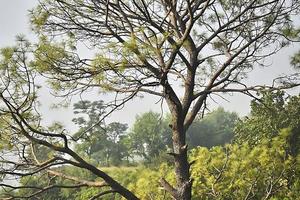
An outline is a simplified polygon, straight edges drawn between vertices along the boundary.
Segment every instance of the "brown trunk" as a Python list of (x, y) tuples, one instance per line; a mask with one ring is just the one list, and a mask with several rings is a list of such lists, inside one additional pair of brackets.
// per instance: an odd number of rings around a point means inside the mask
[(175, 198), (178, 200), (190, 200), (191, 198), (191, 190), (192, 182), (190, 178), (190, 171), (189, 173), (190, 166), (188, 160), (187, 152), (187, 148), (185, 132), (183, 128), (183, 122), (182, 124), (173, 126), (173, 145), (175, 164), (175, 170), (177, 185), (176, 192), (177, 194)]
[(188, 160), (187, 153), (186, 134), (186, 130), (184, 127), (184, 123), (185, 113), (183, 112), (182, 105), (179, 99), (173, 89), (166, 80), (163, 84), (164, 88), (164, 92), (166, 100), (172, 115), (172, 121), (171, 125), (172, 131), (173, 151), (174, 152), (170, 154), (174, 156), (175, 172), (176, 180), (177, 184), (175, 188), (168, 183), (168, 182), (163, 179), (161, 181), (162, 186), (172, 195), (174, 199), (179, 200), (191, 200), (192, 182), (190, 178), (190, 174), (189, 170), (190, 166)]

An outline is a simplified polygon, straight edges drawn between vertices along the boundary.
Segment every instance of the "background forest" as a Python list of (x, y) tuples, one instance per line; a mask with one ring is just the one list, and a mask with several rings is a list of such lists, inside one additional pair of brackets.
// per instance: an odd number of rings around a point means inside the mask
[[(193, 199), (297, 199), (300, 194), (300, 156), (299, 152), (300, 144), (300, 96), (288, 96), (281, 92), (263, 92), (261, 100), (253, 100), (251, 106), (251, 113), (246, 117), (240, 119), (236, 113), (227, 112), (222, 108), (215, 109), (203, 118), (195, 121), (188, 132), (188, 143), (191, 148), (189, 160), (193, 163), (191, 173), (194, 179), (193, 186)], [(171, 156), (167, 153), (171, 148), (170, 131), (168, 127), (169, 115), (164, 117), (157, 113), (150, 111), (137, 116), (133, 125), (129, 130), (127, 124), (113, 122), (108, 124), (102, 123), (89, 130), (87, 137), (80, 137), (83, 131), (106, 113), (101, 113), (103, 101), (81, 101), (73, 105), (74, 113), (77, 117), (72, 120), (79, 128), (74, 136), (78, 142), (75, 146), (76, 152), (93, 164), (106, 172), (133, 191), (142, 199), (172, 199), (169, 195), (159, 187), (159, 180), (162, 176), (172, 183), (175, 181), (171, 165)], [(102, 196), (107, 190), (103, 189), (107, 186), (95, 176), (77, 168), (71, 167), (62, 167), (58, 170), (63, 174), (68, 170), (68, 176), (61, 176), (50, 171), (27, 176), (21, 179), (18, 187), (2, 190), (2, 196), (10, 193), (16, 198), (20, 197), (29, 199), (62, 200), (74, 199), (78, 200), (89, 199), (97, 199), (101, 194), (101, 199), (122, 199), (119, 195), (113, 193)], [(36, 155), (40, 161), (45, 161), (51, 157), (52, 152), (40, 145), (35, 146)], [(74, 181), (85, 186), (80, 189), (68, 187), (68, 183)], [(63, 128), (60, 124), (55, 124), (50, 128), (59, 130)], [(43, 193), (38, 190), (44, 188)]]
[[(300, 53), (299, 49), (300, 35), (300, 0), (88, 0), (38, 0), (34, 8), (28, 11), (29, 27), (36, 37), (32, 41), (21, 35), (17, 35), (15, 43), (0, 48), (0, 199), (65, 200), (69, 199), (82, 200), (104, 199), (153, 200), (167, 199), (184, 200), (205, 199), (210, 200), (259, 199), (298, 200), (300, 195), (300, 98), (299, 94), (300, 80)], [(215, 110), (213, 104), (222, 106), (227, 97), (243, 95), (252, 100), (250, 113), (244, 117), (220, 107)], [(160, 112), (149, 111), (137, 115), (132, 126), (112, 119), (113, 115), (120, 115), (119, 119), (123, 121), (142, 105), (148, 104), (150, 98), (161, 108)], [(49, 121), (50, 105), (46, 113), (43, 106), (52, 104), (52, 97), (58, 103), (54, 105), (61, 112), (66, 107), (73, 109), (73, 114), (56, 116)], [(254, 70), (267, 68), (275, 76), (268, 80), (250, 76)], [(296, 49), (285, 62), (275, 62), (284, 49)], [(69, 122), (66, 126), (57, 120), (65, 115)], [(129, 103), (134, 104), (131, 111), (124, 109)], [(278, 67), (283, 73), (274, 73)]]

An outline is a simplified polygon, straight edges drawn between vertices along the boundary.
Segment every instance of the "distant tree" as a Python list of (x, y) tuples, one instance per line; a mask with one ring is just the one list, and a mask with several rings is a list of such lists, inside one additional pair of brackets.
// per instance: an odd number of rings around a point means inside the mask
[[(32, 46), (21, 38), (15, 47), (1, 50), (0, 75), (0, 115), (13, 138), (15, 151), (22, 155), (23, 147), (30, 148), (30, 143), (38, 143), (64, 155), (54, 154), (45, 167), (41, 167), (38, 161), (20, 157), (20, 162), (26, 163), (30, 160), (30, 164), (22, 168), (23, 171), (32, 171), (31, 165), (44, 171), (58, 162), (62, 165), (72, 165), (88, 170), (104, 180), (112, 188), (106, 193), (120, 193), (124, 198), (135, 200), (139, 198), (106, 173), (78, 155), (72, 148), (74, 141), (69, 133), (51, 131), (40, 123), (41, 117), (37, 112), (36, 73), (42, 75), (55, 90), (57, 95), (68, 97), (94, 88), (115, 94), (115, 98), (106, 104), (109, 113), (120, 108), (131, 99), (143, 93), (159, 96), (167, 105), (171, 114), (172, 146), (176, 183), (172, 185), (162, 178), (160, 184), (176, 200), (190, 200), (192, 196), (192, 182), (186, 137), (187, 131), (198, 114), (206, 111), (208, 100), (224, 93), (242, 93), (254, 97), (257, 91), (264, 89), (284, 89), (299, 86), (299, 76), (294, 74), (276, 79), (270, 85), (248, 84), (244, 80), (248, 72), (259, 64), (263, 66), (265, 58), (276, 53), (293, 41), (298, 40), (299, 32), (292, 20), (299, 16), (300, 1), (296, 0), (253, 0), (249, 1), (199, 0), (170, 0), (166, 1), (148, 0), (52, 0), (40, 0), (38, 5), (31, 13), (31, 23), (40, 40), (38, 44)], [(80, 56), (79, 47), (86, 45), (96, 56)], [(13, 166), (3, 172), (17, 175), (19, 171)]]
[(74, 104), (74, 114), (80, 114), (81, 116), (73, 119), (73, 122), (78, 125), (79, 125), (80, 129), (73, 137), (80, 142), (75, 145), (78, 152), (81, 153), (99, 165), (104, 165), (108, 166), (121, 164), (124, 158), (128, 157), (128, 150), (123, 140), (124, 140), (125, 132), (128, 128), (127, 124), (117, 123), (119, 122), (113, 122), (107, 125), (102, 121), (105, 114), (104, 108), (103, 101), (96, 101), (92, 102), (88, 101), (81, 101)]
[(187, 138), (189, 146), (192, 148), (199, 146), (206, 147), (210, 148), (214, 146), (223, 145), (227, 143), (230, 143), (233, 138), (234, 134), (233, 135), (233, 130), (238, 119), (238, 115), (236, 113), (226, 112), (223, 108), (219, 108), (206, 115), (203, 119), (195, 120), (189, 129), (187, 133)]
[(124, 163), (124, 161), (126, 161), (128, 165), (129, 160), (128, 160), (131, 155), (129, 154), (130, 148), (128, 145), (128, 134), (127, 129), (128, 131), (128, 125), (117, 122), (113, 122), (108, 124), (106, 128), (109, 139), (113, 144), (111, 147), (110, 151), (112, 152), (111, 160), (113, 165), (118, 165)]
[(140, 156), (149, 162), (155, 157), (159, 155), (163, 151), (167, 150), (168, 146), (170, 149), (171, 141), (171, 131), (168, 126), (168, 122), (164, 119), (162, 117), (159, 113), (156, 113), (151, 111), (141, 114), (142, 115), (137, 115), (131, 131), (129, 133), (129, 138), (130, 148), (136, 155)]

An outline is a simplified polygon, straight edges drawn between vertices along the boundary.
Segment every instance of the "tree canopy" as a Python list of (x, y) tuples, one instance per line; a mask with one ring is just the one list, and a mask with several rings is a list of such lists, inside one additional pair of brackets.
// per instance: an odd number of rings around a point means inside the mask
[[(61, 167), (70, 165), (87, 170), (103, 180), (111, 189), (99, 193), (99, 197), (108, 193), (117, 193), (127, 199), (139, 199), (135, 194), (110, 175), (76, 152), (73, 145), (76, 141), (74, 134), (60, 128), (46, 127), (42, 125), (38, 107), (38, 87), (35, 77), (43, 76), (52, 87), (56, 95), (67, 98), (76, 94), (83, 94), (90, 89), (97, 88), (101, 93), (109, 92), (116, 96), (109, 102), (105, 102), (97, 112), (105, 112), (102, 118), (90, 125), (83, 121), (81, 125), (87, 132), (100, 125), (107, 116), (135, 97), (145, 94), (155, 95), (167, 104), (171, 118), (169, 125), (172, 139), (172, 149), (169, 153), (173, 158), (175, 180), (160, 179), (160, 185), (173, 199), (188, 200), (192, 199), (192, 192), (193, 181), (190, 162), (188, 157), (187, 132), (196, 117), (206, 112), (209, 99), (227, 93), (242, 93), (254, 98), (259, 91), (264, 90), (277, 91), (299, 86), (299, 73), (291, 74), (277, 78), (269, 85), (249, 85), (245, 82), (248, 72), (258, 66), (265, 66), (264, 60), (290, 44), (299, 41), (299, 29), (293, 19), (299, 17), (300, 5), (299, 0), (253, 0), (249, 1), (199, 0), (84, 0), (40, 0), (38, 6), (30, 12), (31, 26), (39, 38), (39, 42), (33, 45), (20, 36), (15, 46), (1, 49), (0, 99), (1, 137), (10, 144), (13, 153), (18, 156), (17, 161), (8, 161), (4, 158), (2, 174), (9, 174), (19, 176), (27, 176), (43, 171), (52, 174), (61, 175), (57, 170)], [(34, 156), (36, 144), (50, 149), (49, 159), (42, 161)], [(291, 60), (293, 65), (298, 66), (298, 53)], [(82, 46), (86, 46), (83, 51), (89, 50), (91, 55), (82, 54)], [(81, 184), (91, 183), (80, 180)], [(41, 192), (47, 190), (42, 187)]]

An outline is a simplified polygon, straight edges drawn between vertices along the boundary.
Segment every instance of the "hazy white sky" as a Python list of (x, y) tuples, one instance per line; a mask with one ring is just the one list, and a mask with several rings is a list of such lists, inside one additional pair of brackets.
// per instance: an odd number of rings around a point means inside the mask
[[(26, 34), (28, 39), (33, 39), (34, 37), (30, 30), (29, 21), (27, 16), (28, 14), (28, 9), (32, 8), (37, 2), (37, 0), (1, 0), (0, 9), (0, 47), (14, 44), (15, 35), (20, 34)], [(284, 74), (291, 73), (292, 69), (289, 65), (289, 56), (293, 54), (300, 46), (295, 46), (284, 50), (270, 59), (272, 67), (265, 69), (259, 68), (250, 73), (248, 83), (259, 83), (266, 84), (270, 83), (274, 77)], [(126, 122), (130, 124), (133, 122), (136, 114), (145, 112), (150, 110), (160, 111), (160, 104), (155, 104), (159, 99), (156, 97), (146, 97), (142, 99), (137, 99), (128, 103), (128, 105), (122, 110), (111, 116), (111, 121), (117, 121)], [(51, 104), (56, 101), (45, 88), (41, 94), (41, 102), (43, 105), (41, 109), (44, 114), (46, 114), (44, 119), (48, 123), (55, 120), (61, 121), (69, 127), (71, 127), (70, 122), (73, 117), (71, 109), (66, 109), (62, 111), (55, 111), (50, 109)], [(235, 111), (242, 115), (249, 113), (249, 103), (250, 101), (248, 97), (241, 95), (235, 95), (233, 96), (227, 95), (228, 102), (220, 98), (216, 98), (218, 104), (211, 102), (212, 107), (223, 106), (226, 110)], [(100, 96), (100, 95), (95, 98), (95, 94), (90, 95), (91, 100), (99, 100), (107, 97)], [(300, 92), (299, 88), (293, 91), (293, 93), (298, 93)]]
[(0, 0), (0, 43), (1, 47), (5, 45), (9, 45), (13, 43), (15, 38), (15, 35), (19, 34), (26, 33), (26, 35), (29, 35), (30, 30), (28, 17), (27, 16), (27, 10), (33, 7), (37, 2), (37, 0)]

